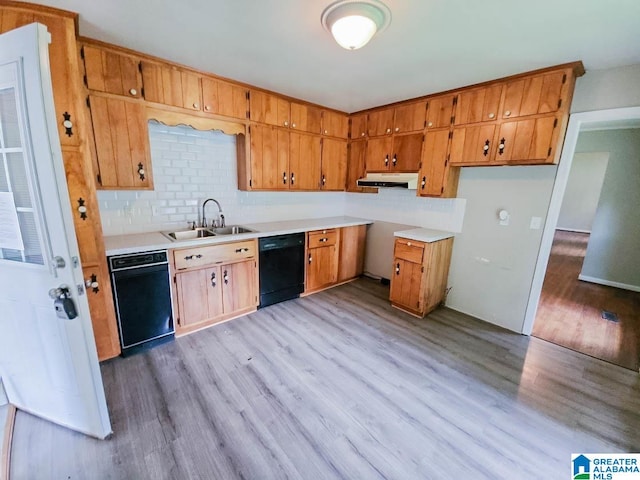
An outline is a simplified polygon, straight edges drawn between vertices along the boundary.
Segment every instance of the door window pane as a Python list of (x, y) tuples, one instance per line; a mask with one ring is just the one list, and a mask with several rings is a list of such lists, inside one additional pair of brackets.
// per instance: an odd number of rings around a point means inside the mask
[(8, 173), (11, 183), (11, 189), (14, 194), (14, 200), (17, 208), (31, 208), (32, 206), (28, 180), (26, 170), (22, 153), (8, 153), (6, 156)]
[(0, 90), (0, 122), (2, 126), (2, 132), (3, 148), (10, 148), (21, 147), (21, 142), (18, 118), (18, 112), (16, 106), (16, 93), (14, 88), (7, 88)]

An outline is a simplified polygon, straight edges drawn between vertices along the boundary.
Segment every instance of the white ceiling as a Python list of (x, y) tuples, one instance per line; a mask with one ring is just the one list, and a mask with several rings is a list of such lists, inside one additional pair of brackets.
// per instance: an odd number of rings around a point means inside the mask
[(80, 13), (80, 34), (126, 47), (298, 98), (350, 112), (575, 60), (582, 60), (587, 71), (640, 63), (640, 0), (385, 0), (393, 15), (390, 27), (359, 51), (347, 51), (339, 47), (320, 24), (321, 11), (334, 0), (40, 0), (36, 2)]

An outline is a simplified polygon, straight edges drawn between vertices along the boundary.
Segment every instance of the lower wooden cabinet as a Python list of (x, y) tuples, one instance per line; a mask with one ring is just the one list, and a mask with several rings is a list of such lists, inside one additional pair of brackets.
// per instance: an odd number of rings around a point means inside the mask
[(305, 292), (309, 292), (325, 288), (336, 283), (338, 276), (338, 243), (339, 229), (329, 229), (325, 230), (311, 231), (307, 233), (307, 262), (306, 273)]
[(339, 248), (338, 275), (337, 282), (341, 283), (354, 278), (361, 276), (364, 270), (365, 249), (366, 241), (366, 225), (357, 225), (359, 226), (346, 227), (340, 228)]
[[(174, 314), (177, 320), (176, 335), (187, 333), (256, 310), (258, 303), (258, 294), (257, 246), (255, 240), (192, 248), (172, 250), (171, 265), (174, 282)], [(210, 259), (210, 264), (205, 263), (205, 259)]]
[(392, 305), (419, 317), (423, 317), (438, 306), (443, 300), (445, 296), (453, 242), (453, 238), (450, 238), (429, 243), (401, 238), (395, 240), (393, 273), (391, 281), (390, 300)]

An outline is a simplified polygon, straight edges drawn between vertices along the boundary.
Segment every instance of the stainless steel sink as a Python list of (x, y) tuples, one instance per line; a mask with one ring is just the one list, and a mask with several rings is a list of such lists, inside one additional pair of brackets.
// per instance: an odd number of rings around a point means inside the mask
[(166, 231), (160, 233), (172, 241), (197, 239), (225, 235), (233, 235), (253, 232), (253, 230), (237, 225), (228, 226), (219, 228), (200, 228), (175, 231)]
[(167, 232), (161, 232), (163, 235), (173, 241), (178, 240), (185, 240), (203, 238), (215, 236), (215, 233), (211, 229), (201, 228), (197, 228), (195, 229), (191, 229), (179, 231)]
[(235, 225), (233, 226), (229, 226), (217, 228), (214, 228), (213, 231), (216, 235), (231, 235), (235, 234), (250, 233), (254, 231), (242, 226)]

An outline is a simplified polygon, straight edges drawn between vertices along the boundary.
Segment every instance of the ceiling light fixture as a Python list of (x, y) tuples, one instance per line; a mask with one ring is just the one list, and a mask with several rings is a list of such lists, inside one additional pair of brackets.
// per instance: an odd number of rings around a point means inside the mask
[(356, 50), (367, 44), (376, 33), (384, 30), (389, 24), (391, 20), (391, 13), (388, 7), (379, 0), (363, 0), (359, 1), (347, 0), (338, 0), (327, 7), (322, 13), (321, 22), (325, 29), (331, 33), (338, 44), (347, 50)]

